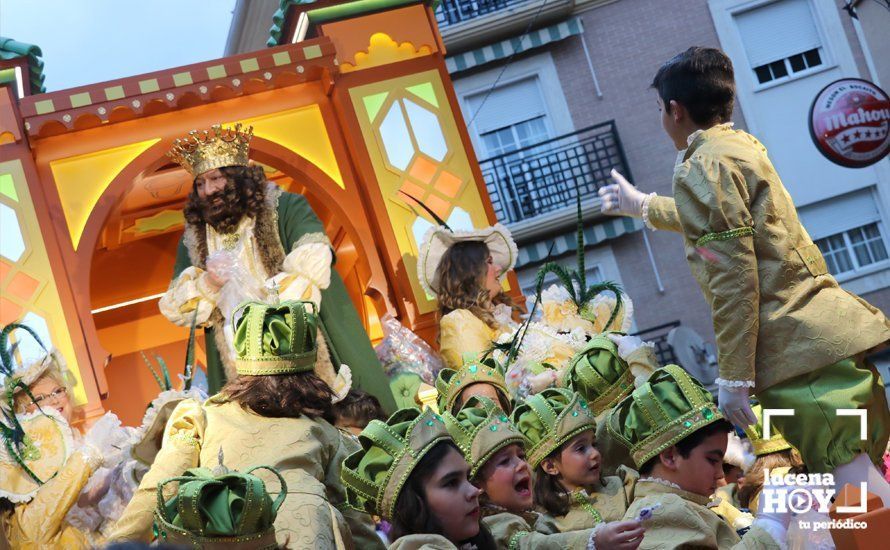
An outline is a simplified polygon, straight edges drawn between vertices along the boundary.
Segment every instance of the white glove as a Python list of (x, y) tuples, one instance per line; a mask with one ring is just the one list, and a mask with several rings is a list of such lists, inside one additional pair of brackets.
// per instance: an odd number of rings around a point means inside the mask
[(615, 184), (605, 186), (599, 189), (598, 193), (602, 200), (601, 211), (606, 214), (619, 215), (625, 215), (638, 218), (642, 216), (642, 210), (644, 202), (648, 195), (641, 192), (631, 183), (624, 178), (620, 173), (613, 169), (611, 172), (611, 176)]
[(617, 333), (607, 333), (607, 338), (616, 344), (618, 348), (618, 353), (621, 358), (626, 360), (629, 355), (644, 345), (644, 342), (638, 336), (615, 334)]
[(737, 427), (744, 429), (756, 424), (756, 418), (749, 402), (750, 388), (746, 386), (733, 386), (719, 385), (718, 396), (718, 405), (725, 418)]

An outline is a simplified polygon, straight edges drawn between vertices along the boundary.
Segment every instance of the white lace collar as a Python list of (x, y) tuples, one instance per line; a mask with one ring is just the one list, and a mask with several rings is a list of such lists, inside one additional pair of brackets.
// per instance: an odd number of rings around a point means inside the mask
[(665, 480), (661, 478), (653, 477), (643, 477), (638, 480), (638, 482), (649, 482), (656, 483), (670, 487), (679, 490), (684, 490), (680, 486), (675, 483)]
[[(681, 164), (684, 160), (685, 155), (688, 148), (698, 136), (711, 128), (706, 129), (699, 129), (691, 133), (687, 138), (687, 148), (679, 150), (675, 162), (675, 166)], [(711, 127), (714, 128), (719, 128), (730, 129), (734, 126), (734, 122), (730, 122), (724, 123)]]

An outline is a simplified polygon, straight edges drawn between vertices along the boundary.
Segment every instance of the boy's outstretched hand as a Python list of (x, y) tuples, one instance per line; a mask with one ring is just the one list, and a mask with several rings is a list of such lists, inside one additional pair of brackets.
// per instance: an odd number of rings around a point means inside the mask
[(638, 218), (642, 216), (642, 209), (644, 201), (647, 195), (641, 192), (621, 174), (617, 170), (613, 169), (610, 174), (615, 183), (601, 188), (598, 193), (602, 200), (601, 211), (606, 214), (617, 215), (624, 215)]

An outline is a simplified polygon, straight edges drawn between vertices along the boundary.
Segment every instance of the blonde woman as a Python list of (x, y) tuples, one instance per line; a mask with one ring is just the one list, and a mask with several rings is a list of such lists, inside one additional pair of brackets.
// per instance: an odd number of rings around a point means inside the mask
[(10, 401), (1, 404), (5, 410), (2, 429), (4, 442), (0, 446), (0, 520), (4, 534), (13, 548), (57, 548), (74, 549), (91, 547), (89, 534), (71, 525), (66, 519), (67, 512), (81, 499), (89, 499), (92, 495), (80, 495), (91, 476), (103, 463), (102, 443), (96, 439), (97, 430), (92, 430), (80, 446), (75, 448), (80, 436), (69, 427), (73, 414), (71, 375), (60, 353), (50, 349), (38, 360), (17, 368), (12, 351), (7, 345), (9, 336), (15, 329), (22, 329), (40, 342), (32, 331), (23, 325), (12, 324), (0, 330), (0, 353), (4, 378), (3, 389)]

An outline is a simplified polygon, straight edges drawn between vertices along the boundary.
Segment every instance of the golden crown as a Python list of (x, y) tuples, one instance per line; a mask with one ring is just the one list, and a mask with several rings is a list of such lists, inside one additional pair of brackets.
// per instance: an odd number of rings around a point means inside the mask
[(208, 130), (200, 131), (192, 130), (187, 137), (175, 140), (173, 146), (166, 155), (184, 168), (194, 177), (214, 169), (229, 166), (248, 166), (249, 146), (253, 133), (253, 127), (248, 127), (242, 132), (242, 125), (238, 123), (232, 128), (224, 128), (220, 125), (214, 125)]

